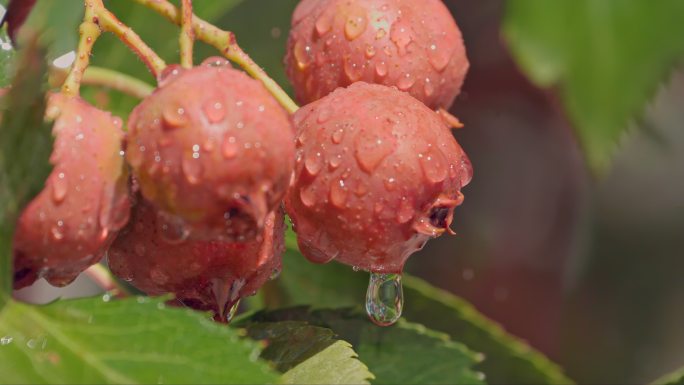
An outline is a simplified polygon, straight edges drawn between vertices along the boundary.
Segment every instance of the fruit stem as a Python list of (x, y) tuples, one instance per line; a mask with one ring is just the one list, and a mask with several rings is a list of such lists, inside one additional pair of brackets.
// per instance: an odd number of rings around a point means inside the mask
[[(265, 71), (248, 56), (238, 45), (235, 36), (232, 32), (222, 30), (210, 23), (196, 16), (193, 16), (192, 25), (197, 38), (204, 42), (213, 46), (222, 53), (225, 57), (241, 66), (244, 70), (257, 80), (260, 80), (265, 87), (284, 108), (290, 113), (294, 113), (299, 107), (276, 82), (267, 75)], [(158, 13), (177, 25), (182, 25), (182, 16), (178, 8), (166, 0), (132, 0)]]
[(111, 292), (115, 297), (126, 297), (130, 295), (130, 292), (117, 281), (109, 270), (103, 265), (98, 263), (89, 267), (89, 268), (85, 270), (85, 274), (98, 286), (107, 292)]
[(90, 57), (94, 42), (99, 38), (101, 31), (98, 25), (91, 20), (95, 18), (93, 8), (86, 6), (84, 19), (79, 28), (80, 37), (78, 46), (76, 59), (62, 87), (62, 91), (65, 95), (74, 96), (79, 95), (80, 90), (80, 86), (84, 73), (90, 62)]
[(180, 62), (181, 66), (185, 68), (192, 68), (193, 64), (193, 47), (195, 36), (192, 24), (193, 14), (192, 0), (182, 0), (181, 32), (179, 37), (180, 55), (181, 55)]
[[(81, 84), (86, 85), (100, 86), (115, 90), (136, 98), (142, 99), (151, 94), (154, 88), (145, 82), (126, 74), (117, 71), (95, 66), (89, 66), (86, 70), (82, 77)], [(53, 67), (50, 71), (50, 84), (60, 84), (67, 75), (67, 71)]]
[(102, 0), (96, 0), (95, 4), (100, 3), (95, 9), (98, 22), (103, 31), (112, 32), (138, 56), (145, 64), (156, 79), (160, 78), (162, 72), (166, 67), (166, 63), (145, 43), (142, 40), (131, 28), (127, 26), (117, 19), (115, 15), (113, 14), (102, 5)]

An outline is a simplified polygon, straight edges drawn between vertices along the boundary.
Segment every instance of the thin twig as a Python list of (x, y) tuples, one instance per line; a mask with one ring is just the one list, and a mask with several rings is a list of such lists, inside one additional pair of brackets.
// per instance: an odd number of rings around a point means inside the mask
[[(198, 39), (213, 46), (221, 52), (225, 57), (241, 66), (249, 74), (256, 79), (260, 80), (266, 88), (279, 102), (288, 112), (293, 113), (299, 108), (297, 105), (277, 83), (267, 75), (265, 71), (248, 56), (239, 46), (236, 41), (235, 36), (232, 32), (221, 30), (212, 24), (205, 21), (195, 15), (193, 18), (193, 25), (194, 31)], [(178, 25), (182, 25), (182, 16), (180, 10), (172, 4), (166, 0), (133, 0), (140, 4), (149, 8), (163, 16), (172, 22)]]
[(191, 68), (193, 65), (193, 47), (195, 36), (192, 24), (193, 12), (192, 0), (182, 0), (181, 32), (179, 38), (180, 53), (181, 57), (180, 58), (181, 66), (185, 68)]

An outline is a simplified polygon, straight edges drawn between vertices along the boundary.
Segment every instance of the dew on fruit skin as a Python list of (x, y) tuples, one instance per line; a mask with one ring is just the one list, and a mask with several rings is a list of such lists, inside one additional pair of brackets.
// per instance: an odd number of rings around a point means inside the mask
[(163, 108), (162, 115), (163, 120), (167, 128), (176, 128), (180, 127), (186, 123), (187, 118), (187, 114), (186, 109), (182, 107), (174, 104), (169, 104)]
[(58, 204), (64, 201), (67, 193), (68, 187), (68, 182), (66, 176), (64, 172), (57, 173), (57, 177), (52, 179), (52, 197), (54, 202)]
[(157, 214), (157, 230), (163, 240), (171, 244), (178, 244), (186, 240), (190, 232), (185, 223), (181, 218), (159, 211)]
[(334, 131), (331, 136), (331, 139), (334, 144), (338, 144), (341, 143), (344, 137), (344, 129), (340, 128)]
[(344, 208), (345, 203), (347, 202), (348, 194), (348, 189), (345, 185), (345, 181), (341, 179), (331, 184), (330, 189), (329, 198), (332, 205), (338, 208)]
[(403, 308), (403, 289), (401, 279), (401, 274), (371, 273), (366, 296), (366, 301), (365, 305), (367, 314), (372, 322), (379, 326), (389, 326), (397, 322), (401, 316)]
[(407, 72), (400, 77), (397, 83), (397, 88), (398, 88), (403, 91), (406, 91), (412, 87), (416, 80), (414, 76), (411, 73)]
[(310, 186), (306, 187), (304, 187), (300, 188), (299, 192), (299, 196), (301, 201), (303, 205), (309, 208), (313, 207), (316, 201), (315, 196), (314, 189)]
[(305, 169), (310, 175), (314, 176), (318, 174), (323, 166), (324, 159), (320, 152), (309, 152), (305, 154), (304, 165)]
[(374, 57), (376, 52), (374, 47), (370, 44), (366, 46), (365, 54), (366, 58), (370, 59)]
[(195, 185), (200, 183), (203, 172), (203, 167), (201, 162), (196, 159), (200, 156), (198, 152), (193, 152), (193, 159), (189, 159), (185, 158), (182, 160), (181, 167), (186, 180), (191, 184)]
[(311, 47), (307, 45), (301, 41), (296, 41), (293, 52), (296, 63), (299, 70), (302, 71), (306, 69), (310, 65), (312, 60), (311, 53)]
[(415, 211), (412, 204), (408, 198), (407, 200), (404, 196), (401, 201), (397, 214), (396, 219), (399, 224), (403, 224), (408, 222), (414, 217)]
[(331, 109), (324, 107), (322, 107), (317, 116), (316, 122), (320, 124), (324, 123), (329, 120), (332, 115), (332, 113)]
[(427, 52), (428, 60), (432, 67), (439, 72), (442, 72), (447, 66), (451, 58), (451, 50), (440, 46), (435, 43), (431, 43), (427, 48)]
[(347, 77), (349, 81), (353, 83), (359, 80), (363, 76), (361, 65), (360, 67), (357, 63), (353, 63), (351, 59), (347, 58), (344, 62), (344, 72)]
[(393, 41), (397, 48), (400, 56), (406, 55), (406, 48), (412, 40), (410, 26), (402, 21), (396, 21), (392, 26), (390, 32), (390, 39)]
[(388, 72), (388, 68), (387, 64), (383, 61), (382, 61), (375, 63), (375, 67), (376, 75), (380, 77), (384, 77), (386, 76)]
[(432, 183), (439, 183), (445, 180), (448, 174), (448, 168), (443, 155), (438, 151), (431, 148), (426, 153), (418, 155), (420, 164), (424, 175), (427, 180)]
[(331, 157), (328, 163), (329, 168), (332, 170), (333, 170), (337, 169), (340, 165), (342, 161), (342, 156), (338, 154), (338, 155)]
[(431, 81), (430, 78), (426, 78), (424, 84), (424, 93), (426, 97), (429, 97), (433, 95), (435, 90), (434, 86)]
[(234, 136), (230, 136), (224, 140), (222, 144), (221, 149), (222, 154), (225, 159), (234, 159), (238, 152), (238, 146), (236, 142), (237, 141)]
[(332, 28), (333, 18), (330, 14), (324, 13), (319, 16), (315, 22), (315, 30), (319, 37), (323, 35), (328, 32)]
[(385, 188), (389, 191), (394, 191), (396, 188), (397, 187), (396, 180), (394, 177), (389, 177), (383, 181), (384, 183)]
[(345, 37), (350, 41), (355, 39), (361, 35), (366, 29), (368, 20), (365, 15), (359, 14), (354, 15), (350, 15), (347, 19), (345, 23), (344, 30)]
[(219, 101), (208, 101), (204, 104), (203, 109), (204, 113), (210, 123), (218, 123), (222, 121), (226, 115), (226, 111), (224, 105)]

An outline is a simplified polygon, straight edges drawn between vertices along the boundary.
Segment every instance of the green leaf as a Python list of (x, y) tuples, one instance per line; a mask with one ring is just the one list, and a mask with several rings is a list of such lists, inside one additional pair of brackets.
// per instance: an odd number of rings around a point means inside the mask
[(668, 374), (658, 379), (651, 384), (655, 385), (684, 385), (684, 368), (681, 368), (676, 371)]
[(0, 310), (10, 297), (12, 284), (11, 241), (16, 219), (20, 210), (43, 186), (50, 169), (48, 160), (52, 145), (52, 137), (50, 128), (43, 120), (45, 109), (45, 98), (44, 91), (46, 67), (44, 57), (44, 50), (39, 47), (36, 39), (27, 39), (24, 43), (25, 47), (14, 65), (16, 74), (13, 78), (13, 85), (0, 104), (0, 113), (2, 120), (0, 127), (0, 201), (3, 207), (0, 213)]
[[(517, 338), (507, 333), (498, 325), (481, 314), (471, 305), (451, 293), (438, 289), (415, 277), (405, 274), (403, 278), (405, 303), (403, 316), (406, 320), (422, 324), (429, 328), (446, 333), (454, 340), (464, 344), (471, 350), (483, 353), (486, 359), (475, 368), (485, 373), (487, 380), (492, 383), (532, 383), (565, 384), (572, 383), (558, 366)], [(295, 234), (289, 231), (286, 238), (287, 251), (283, 259), (283, 271), (279, 279), (268, 284), (263, 294), (265, 304), (270, 308), (294, 305), (309, 305), (315, 308), (338, 306), (358, 306), (363, 304), (368, 278), (368, 273), (353, 272), (351, 268), (333, 262), (323, 265), (310, 264), (296, 249)], [(365, 359), (361, 351), (357, 349), (362, 359), (375, 375), (380, 375)], [(354, 344), (353, 340), (345, 338)]]
[(561, 368), (517, 338), (508, 334), (498, 325), (488, 319), (467, 302), (418, 278), (406, 275), (403, 277), (405, 301), (404, 314), (407, 319), (422, 323), (431, 328), (444, 332), (465, 345), (484, 354), (485, 359), (478, 368), (484, 372), (491, 383), (552, 384), (567, 384), (573, 382), (563, 374)]
[(533, 81), (543, 87), (557, 86), (568, 114), (573, 123), (589, 164), (595, 171), (600, 171), (607, 166), (617, 143), (631, 121), (642, 113), (647, 102), (684, 54), (684, 22), (684, 2), (677, 0), (645, 1), (638, 0), (512, 0), (507, 3), (503, 32), (517, 62)]
[(112, 302), (106, 297), (63, 301), (40, 307), (11, 302), (0, 313), (0, 382), (9, 383), (269, 383), (277, 381), (277, 374), (265, 363), (258, 360), (259, 349), (256, 343), (240, 337), (240, 331), (215, 323), (203, 314), (185, 309), (167, 308), (162, 299), (152, 299), (141, 297)]
[(284, 321), (280, 322), (268, 322), (250, 323), (247, 327), (248, 337), (259, 340), (267, 340), (267, 345), (260, 357), (273, 363), (278, 370), (284, 373), (281, 379), (283, 383), (298, 384), (369, 384), (368, 380), (374, 377), (365, 365), (357, 359), (358, 356), (349, 343), (338, 339), (330, 329), (310, 325), (304, 322), (296, 321)]
[(478, 355), (467, 349), (464, 345), (451, 341), (447, 335), (428, 330), (424, 326), (407, 322), (402, 320), (390, 327), (379, 327), (371, 323), (364, 314), (354, 310), (318, 310), (311, 312), (306, 308), (297, 308), (257, 313), (252, 317), (251, 322), (273, 322), (287, 320), (305, 321), (311, 324), (331, 329), (342, 339), (351, 343), (361, 359), (376, 377), (371, 382), (375, 384), (395, 383), (410, 384), (428, 383), (433, 384), (441, 383), (456, 384), (482, 384), (482, 374), (474, 371), (473, 366), (478, 362)]
[(6, 28), (2, 28), (0, 31), (0, 87), (6, 87), (10, 84), (12, 76), (11, 69), (12, 64), (15, 57), (15, 51), (10, 42), (7, 32)]

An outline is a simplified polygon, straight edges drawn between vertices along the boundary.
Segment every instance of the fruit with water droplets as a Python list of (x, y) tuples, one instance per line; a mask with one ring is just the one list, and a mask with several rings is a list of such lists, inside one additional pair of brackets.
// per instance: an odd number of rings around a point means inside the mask
[(302, 0), (293, 14), (285, 61), (288, 76), (294, 87), (297, 98), (304, 103), (312, 102), (328, 94), (338, 87), (343, 87), (358, 81), (395, 86), (400, 90), (408, 92), (432, 109), (449, 108), (459, 93), (469, 66), (461, 33), (450, 13), (441, 0)]
[(192, 308), (214, 312), (217, 320), (226, 321), (232, 307), (240, 298), (254, 294), (271, 276), (281, 268), (281, 256), (284, 249), (284, 221), (281, 209), (267, 214), (263, 230), (255, 240), (243, 243), (233, 243), (218, 241), (206, 241), (186, 240), (178, 242), (169, 242), (164, 236), (159, 211), (143, 198), (134, 208), (130, 223), (121, 232), (108, 251), (108, 262), (111, 269), (116, 275), (149, 295), (175, 294), (177, 300)]
[(14, 269), (14, 288), (26, 287), (42, 277), (55, 286), (63, 286), (74, 280), (79, 273), (100, 260), (115, 234), (128, 220), (130, 206), (128, 188), (128, 179), (122, 152), (122, 142), (123, 136), (121, 119), (94, 107), (79, 98), (54, 94), (49, 101), (48, 115), (56, 118), (53, 128), (55, 139), (50, 161), (53, 167), (44, 188), (27, 206), (19, 218), (13, 241)]
[(188, 70), (177, 67), (170, 67), (157, 90), (134, 109), (130, 117), (127, 150), (127, 158), (141, 187), (142, 194), (157, 207), (166, 213), (168, 221), (185, 224), (189, 237), (195, 239), (247, 240), (256, 236), (262, 227), (267, 214), (279, 204), (289, 183), (293, 167), (294, 151), (292, 123), (288, 114), (267, 91), (261, 83), (230, 67), (224, 59), (209, 58), (203, 65)]
[(293, 221), (301, 251), (312, 261), (322, 263), (333, 259), (363, 269), (378, 273), (400, 273), (406, 259), (429, 239), (449, 230), (454, 208), (462, 202), (461, 188), (469, 183), (473, 173), (470, 162), (442, 118), (410, 95), (389, 87), (359, 82), (345, 88), (340, 88), (322, 99), (303, 107), (295, 113), (296, 149), (295, 181), (286, 194), (286, 209)]

